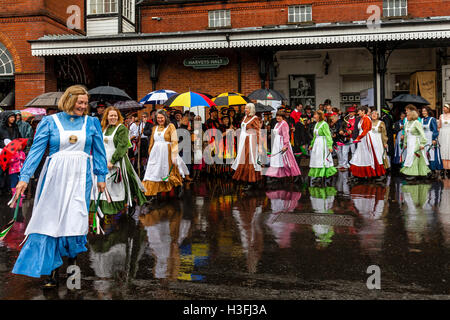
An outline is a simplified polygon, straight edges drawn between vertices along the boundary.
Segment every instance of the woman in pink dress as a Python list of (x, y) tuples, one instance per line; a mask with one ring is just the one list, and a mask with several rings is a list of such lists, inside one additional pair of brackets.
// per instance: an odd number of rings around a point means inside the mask
[(301, 172), (295, 159), (290, 142), (290, 135), (289, 126), (286, 121), (286, 114), (282, 111), (278, 111), (276, 115), (277, 124), (275, 126), (272, 130), (273, 134), (272, 139), (272, 151), (270, 157), (270, 166), (266, 172), (265, 175), (269, 177), (276, 178), (291, 177), (300, 176)]

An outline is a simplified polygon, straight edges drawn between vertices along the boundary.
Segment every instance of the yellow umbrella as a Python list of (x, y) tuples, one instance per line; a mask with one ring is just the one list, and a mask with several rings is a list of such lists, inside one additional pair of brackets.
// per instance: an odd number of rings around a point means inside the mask
[(218, 106), (223, 106), (240, 105), (244, 105), (252, 101), (241, 93), (230, 92), (226, 92), (220, 94), (211, 100)]

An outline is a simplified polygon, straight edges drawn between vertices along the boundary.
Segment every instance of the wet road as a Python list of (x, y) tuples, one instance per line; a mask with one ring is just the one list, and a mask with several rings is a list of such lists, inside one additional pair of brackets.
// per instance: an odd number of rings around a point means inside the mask
[[(245, 194), (231, 181), (211, 180), (192, 183), (186, 187), (183, 200), (165, 200), (157, 205), (138, 208), (131, 217), (124, 215), (108, 219), (103, 236), (88, 234), (88, 252), (81, 254), (78, 261), (82, 274), (81, 290), (69, 291), (65, 285), (65, 274), (61, 275), (61, 284), (58, 290), (44, 292), (39, 288), (42, 280), (10, 274), (18, 253), (18, 249), (31, 214), (32, 199), (24, 202), (22, 222), (17, 222), (5, 239), (0, 242), (0, 299), (262, 299), (450, 299), (450, 180), (406, 182), (398, 178), (391, 178), (387, 184), (348, 184), (346, 172), (340, 172), (329, 187), (311, 187), (306, 184), (271, 185)], [(381, 271), (381, 290), (368, 290), (366, 283), (368, 277), (367, 268), (372, 265), (379, 266)], [(4, 205), (9, 199), (1, 198), (1, 225), (5, 224), (13, 215)], [(66, 261), (61, 270), (66, 271)]]

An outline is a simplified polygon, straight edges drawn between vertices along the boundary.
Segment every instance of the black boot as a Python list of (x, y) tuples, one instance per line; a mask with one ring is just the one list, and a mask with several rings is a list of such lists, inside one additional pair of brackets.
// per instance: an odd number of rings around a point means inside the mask
[(43, 285), (42, 288), (45, 289), (52, 289), (58, 287), (58, 274), (59, 268), (57, 268), (52, 271), (50, 276), (45, 280)]
[(77, 257), (71, 258), (69, 256), (68, 260), (68, 264), (69, 266), (72, 265), (77, 265)]
[(449, 178), (450, 178), (450, 170), (445, 170), (446, 172), (446, 177)]
[(184, 194), (184, 188), (183, 186), (179, 186), (177, 190), (177, 196), (180, 200), (183, 196)]

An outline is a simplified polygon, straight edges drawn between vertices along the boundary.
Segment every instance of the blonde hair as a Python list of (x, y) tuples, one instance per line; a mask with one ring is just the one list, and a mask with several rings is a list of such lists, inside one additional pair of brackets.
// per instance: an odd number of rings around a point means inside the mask
[(324, 121), (325, 119), (324, 112), (320, 110), (318, 110), (314, 112), (317, 113), (319, 117), (319, 121), (317, 122)]
[(124, 119), (119, 109), (114, 106), (109, 106), (105, 111), (102, 118), (101, 123), (102, 129), (105, 130), (109, 125), (108, 116), (109, 112), (114, 111), (116, 111), (118, 116), (118, 120), (117, 124), (123, 124), (124, 120)]
[(256, 114), (255, 105), (252, 103), (247, 103), (245, 107), (248, 107), (249, 109), (249, 114), (250, 116), (254, 116)]
[(419, 116), (418, 112), (414, 110), (410, 110), (408, 113), (409, 116), (413, 121), (418, 119), (419, 117)]
[[(59, 100), (58, 103), (58, 109), (62, 111), (67, 113), (71, 113), (75, 105), (78, 100), (78, 96), (81, 95), (87, 95), (89, 100), (89, 95), (87, 90), (84, 86), (80, 85), (73, 85), (67, 89)], [(84, 111), (84, 115), (90, 114), (89, 113), (89, 107)]]

